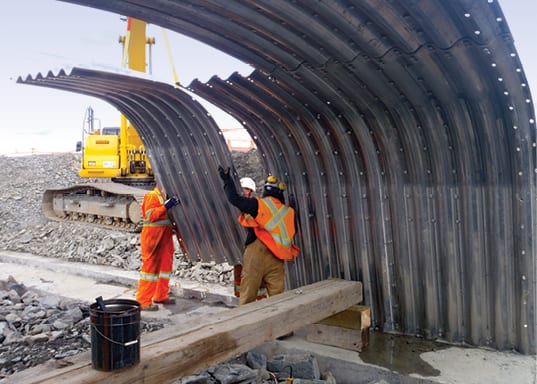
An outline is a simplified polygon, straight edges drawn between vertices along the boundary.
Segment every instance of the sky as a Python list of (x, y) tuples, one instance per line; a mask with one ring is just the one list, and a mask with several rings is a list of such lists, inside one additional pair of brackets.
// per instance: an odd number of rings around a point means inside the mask
[[(0, 129), (9, 139), (0, 140), (0, 154), (35, 152), (59, 152), (74, 151), (77, 141), (81, 140), (85, 113), (88, 106), (93, 107), (96, 124), (103, 126), (119, 126), (120, 114), (114, 107), (96, 98), (65, 91), (16, 83), (17, 78), (69, 67), (81, 66), (114, 71), (122, 67), (122, 46), (118, 41), (119, 36), (127, 34), (125, 16), (53, 0), (17, 0), (3, 3), (0, 15), (0, 33), (4, 40), (0, 48)], [(173, 66), (166, 46), (163, 29), (155, 25), (148, 25), (146, 35), (155, 38), (156, 43), (152, 48), (152, 74), (155, 80), (174, 85), (174, 67), (180, 83), (187, 85), (195, 78), (205, 82), (215, 75), (225, 79), (235, 71), (247, 76), (253, 68), (215, 49), (172, 31), (165, 31), (170, 44)], [(220, 127), (225, 128), (242, 127), (235, 119), (202, 99), (198, 99), (209, 111)]]
[[(85, 112), (89, 105), (93, 108), (95, 116), (102, 126), (119, 126), (119, 112), (108, 104), (95, 98), (64, 91), (15, 83), (17, 78), (79, 65), (101, 68), (121, 68), (122, 49), (118, 39), (120, 35), (125, 35), (126, 23), (120, 15), (54, 0), (17, 0), (3, 3), (0, 15), (0, 34), (2, 38), (0, 68), (0, 129), (5, 135), (0, 142), (0, 153), (57, 152), (73, 151), (77, 141), (81, 140)], [(250, 66), (208, 46), (171, 31), (166, 32), (170, 44), (173, 61), (169, 58), (162, 28), (154, 25), (147, 25), (147, 36), (155, 37), (156, 43), (152, 49), (152, 74), (156, 80), (174, 84), (174, 67), (181, 83), (187, 85), (194, 79), (206, 82), (214, 75), (225, 79), (235, 71), (247, 76), (252, 70)], [(537, 0), (474, 0), (479, 1), (499, 1), (515, 40), (516, 47), (533, 94), (537, 94), (537, 52), (533, 37), (537, 35)], [(232, 117), (200, 99), (221, 128), (237, 128), (241, 125)]]

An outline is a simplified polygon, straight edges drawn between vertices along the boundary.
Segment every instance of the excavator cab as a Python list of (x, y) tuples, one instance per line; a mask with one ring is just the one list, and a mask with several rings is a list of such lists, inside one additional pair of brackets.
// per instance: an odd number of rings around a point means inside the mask
[(137, 132), (129, 123), (125, 117), (121, 116), (121, 127), (113, 127), (95, 128), (95, 121), (93, 109), (88, 106), (83, 132), (82, 162), (79, 176), (85, 178), (109, 178), (116, 182), (129, 185), (153, 187), (154, 183), (154, 176), (148, 160), (144, 146)]
[(79, 176), (86, 178), (113, 178), (121, 176), (121, 169), (119, 152), (120, 144), (119, 136), (115, 135), (109, 135), (93, 134), (86, 137), (83, 151), (82, 164)]
[(101, 134), (104, 135), (113, 135), (120, 136), (120, 127), (104, 127)]

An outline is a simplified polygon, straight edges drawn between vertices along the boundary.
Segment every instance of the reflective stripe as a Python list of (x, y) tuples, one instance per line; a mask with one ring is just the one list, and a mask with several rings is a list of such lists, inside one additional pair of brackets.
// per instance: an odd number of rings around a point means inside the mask
[(143, 222), (143, 226), (149, 226), (153, 227), (162, 226), (171, 226), (172, 224), (172, 222), (168, 219), (164, 219), (166, 220), (155, 221), (157, 222), (152, 222), (145, 220)]
[[(290, 246), (291, 240), (288, 234), (287, 229), (283, 221), (289, 210), (288, 206), (282, 205), (279, 210), (278, 210), (274, 204), (274, 202), (269, 199), (263, 199), (262, 201), (266, 204), (270, 211), (271, 211), (272, 217), (263, 227), (269, 231), (276, 242), (285, 246)], [(273, 232), (273, 229), (277, 227), (281, 233), (278, 234)]]
[[(171, 226), (172, 224), (171, 220), (169, 219), (160, 220), (155, 222), (150, 222), (149, 219), (151, 214), (155, 208), (150, 208), (152, 209), (147, 210), (145, 220), (143, 220), (143, 226), (153, 226), (151, 227), (160, 226)], [(160, 198), (159, 196), (159, 200), (161, 200)]]
[(168, 279), (168, 281), (171, 277), (171, 272), (165, 272), (161, 271), (159, 274), (159, 278), (164, 279)]
[(145, 214), (146, 217), (144, 218), (147, 220), (149, 220), (150, 215), (154, 210), (156, 208), (150, 208), (152, 209), (148, 209)]
[(170, 280), (171, 276), (171, 272), (163, 272), (161, 271), (158, 275), (145, 272), (140, 272), (140, 279), (152, 282), (157, 282), (159, 278), (160, 279), (163, 279)]
[(140, 279), (152, 282), (157, 282), (158, 279), (158, 275), (144, 272), (140, 272)]

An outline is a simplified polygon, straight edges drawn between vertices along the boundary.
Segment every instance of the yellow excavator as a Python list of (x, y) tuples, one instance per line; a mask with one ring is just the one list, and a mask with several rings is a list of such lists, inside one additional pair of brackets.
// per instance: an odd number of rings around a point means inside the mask
[[(77, 143), (77, 151), (82, 151), (82, 159), (79, 177), (91, 179), (108, 179), (108, 182), (80, 184), (65, 188), (46, 190), (43, 197), (43, 211), (49, 219), (61, 221), (76, 221), (131, 231), (139, 231), (141, 227), (141, 203), (146, 192), (154, 186), (155, 182), (153, 172), (143, 144), (136, 130), (125, 117), (121, 115), (120, 127), (95, 128), (93, 110), (90, 106), (86, 111), (82, 142)], [(151, 53), (151, 46), (155, 43), (155, 39), (146, 37), (146, 22), (129, 17), (127, 21), (127, 32), (125, 36), (120, 36), (119, 41), (123, 47), (123, 66), (136, 71), (146, 72), (146, 47)]]

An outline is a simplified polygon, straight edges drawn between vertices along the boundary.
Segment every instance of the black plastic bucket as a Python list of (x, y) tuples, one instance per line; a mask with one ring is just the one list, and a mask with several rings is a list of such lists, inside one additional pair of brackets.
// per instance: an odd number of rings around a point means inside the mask
[[(101, 305), (97, 303), (90, 305), (89, 310), (91, 325), (92, 364), (95, 369), (103, 371), (110, 371), (132, 366), (139, 362), (140, 354), (140, 305), (137, 301), (124, 299), (118, 299), (116, 300), (104, 300)], [(104, 303), (104, 310), (101, 308)]]

